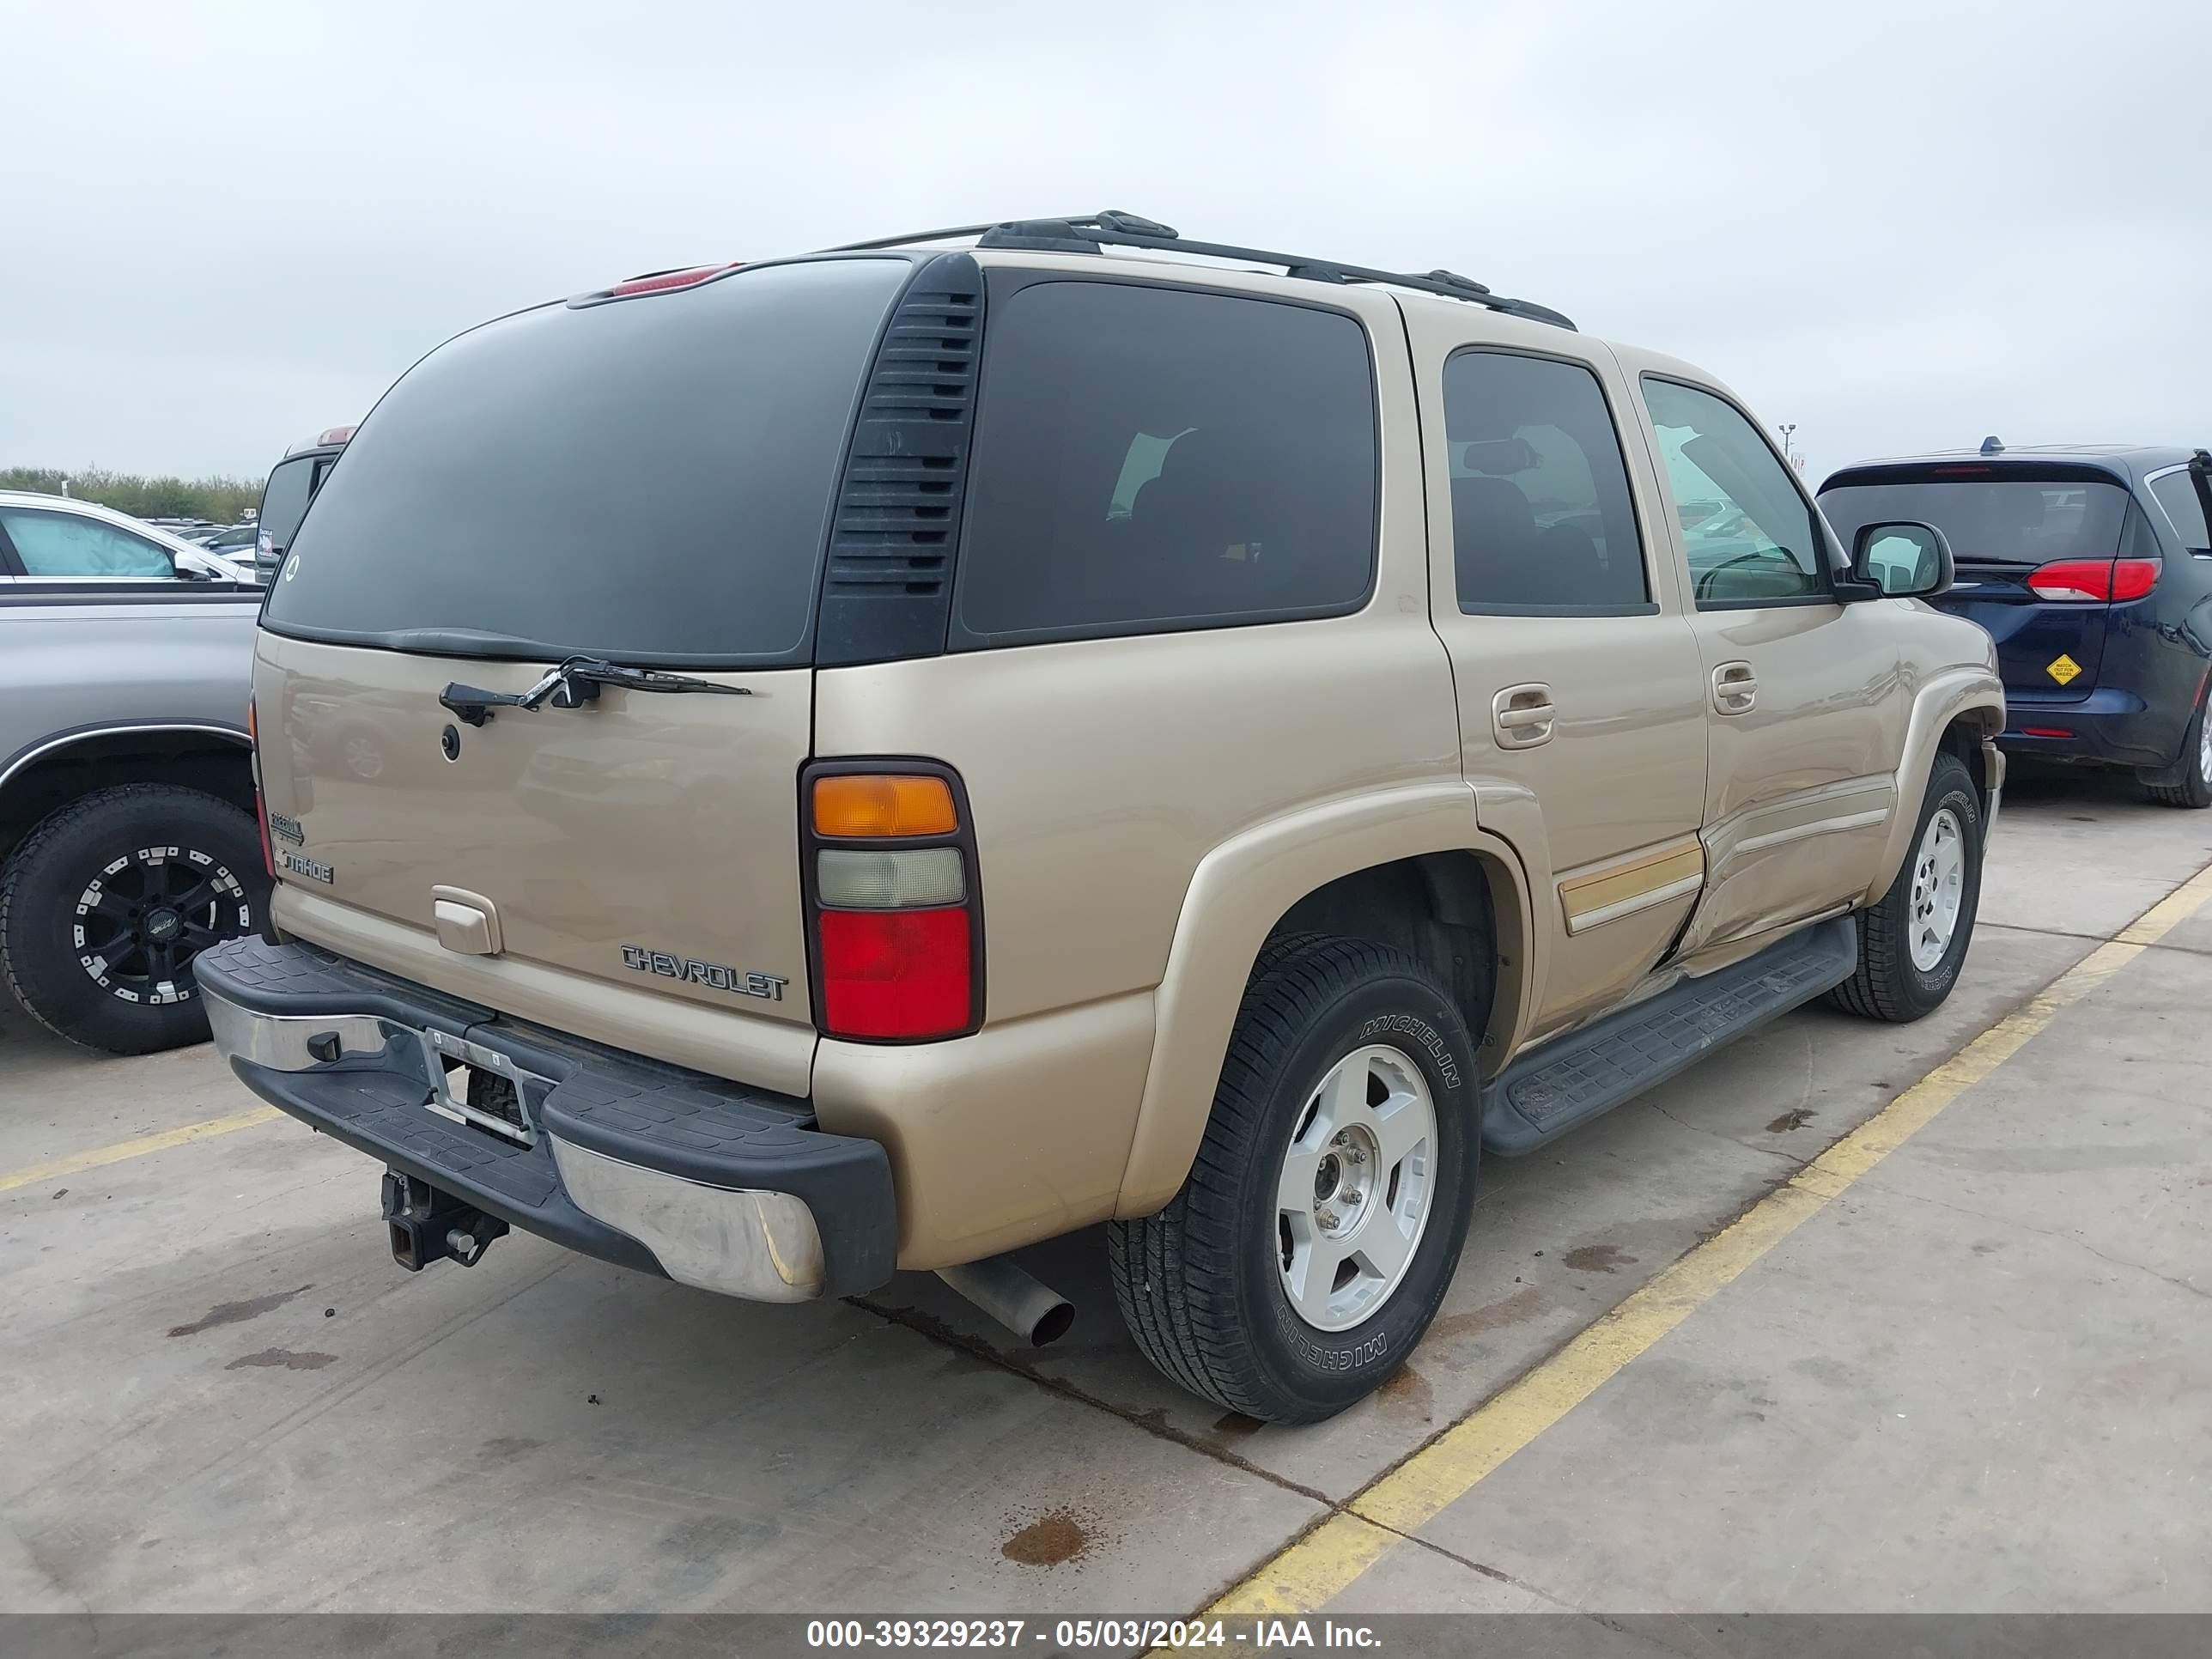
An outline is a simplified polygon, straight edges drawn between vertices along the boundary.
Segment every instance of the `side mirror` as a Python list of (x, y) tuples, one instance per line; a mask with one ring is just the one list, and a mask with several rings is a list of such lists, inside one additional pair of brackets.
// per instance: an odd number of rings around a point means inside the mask
[(1865, 590), (1860, 597), (1931, 597), (1948, 590), (1955, 576), (1954, 556), (1943, 533), (1935, 526), (1917, 521), (1872, 523), (1863, 527), (1855, 537), (1850, 572), (1853, 585)]

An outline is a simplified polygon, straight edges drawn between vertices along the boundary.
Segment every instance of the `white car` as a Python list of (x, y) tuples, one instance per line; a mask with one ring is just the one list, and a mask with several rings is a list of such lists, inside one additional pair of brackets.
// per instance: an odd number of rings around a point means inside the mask
[(237, 560), (196, 545), (169, 531), (95, 503), (40, 493), (0, 491), (0, 584), (95, 580), (145, 582), (190, 581), (255, 586), (258, 581), (249, 560)]

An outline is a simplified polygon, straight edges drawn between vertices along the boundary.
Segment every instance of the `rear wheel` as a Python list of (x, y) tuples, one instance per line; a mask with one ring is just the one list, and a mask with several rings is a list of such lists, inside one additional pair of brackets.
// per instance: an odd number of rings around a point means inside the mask
[(2188, 728), (2176, 767), (2169, 773), (2159, 775), (2161, 781), (2145, 783), (2146, 793), (2153, 802), (2176, 807), (2202, 809), (2212, 805), (2212, 721), (2208, 721), (2208, 706), (2212, 704), (2212, 685), (2208, 685)]
[(1158, 1214), (1109, 1227), (1110, 1267), (1121, 1312), (1140, 1348), (1172, 1380), (1231, 1409), (1272, 1421), (1318, 1421), (1360, 1400), (1402, 1364), (1436, 1314), (1465, 1243), (1479, 1149), (1474, 1045), (1449, 992), (1411, 956), (1365, 940), (1316, 936), (1264, 955), (1244, 995), (1206, 1131), (1185, 1186)]
[(1892, 1023), (1906, 1023), (1923, 1018), (1948, 999), (1968, 948), (1978, 909), (1982, 865), (1984, 824), (1978, 793), (1964, 763), (1947, 751), (1936, 757), (1908, 856), (1882, 901), (1859, 915), (1859, 963), (1853, 975), (1828, 994), (1832, 1003), (1853, 1013)]
[(125, 1054), (147, 1053), (206, 1039), (209, 1028), (191, 975), (193, 959), (208, 946), (252, 930), (265, 901), (265, 881), (256, 828), (249, 815), (211, 794), (167, 785), (130, 785), (94, 793), (55, 812), (32, 831), (0, 871), (0, 972), (29, 1013), (57, 1033), (89, 1047)]

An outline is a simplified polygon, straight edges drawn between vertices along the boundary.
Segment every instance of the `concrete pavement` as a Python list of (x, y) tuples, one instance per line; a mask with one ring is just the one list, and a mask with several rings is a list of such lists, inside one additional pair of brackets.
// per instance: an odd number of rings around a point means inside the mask
[[(2123, 787), (2028, 782), (2007, 803), (1984, 889), (1982, 929), (1957, 994), (1935, 1018), (1902, 1029), (1803, 1011), (1531, 1160), (1487, 1165), (1477, 1221), (1444, 1314), (1404, 1374), (1376, 1399), (1315, 1430), (1261, 1428), (1185, 1397), (1142, 1364), (1118, 1325), (1095, 1235), (1041, 1246), (1030, 1262), (1079, 1304), (1073, 1335), (1027, 1355), (929, 1278), (902, 1278), (860, 1305), (756, 1308), (599, 1266), (517, 1234), (475, 1267), (405, 1275), (386, 1255), (369, 1162), (282, 1120), (170, 1145), (0, 1192), (0, 1608), (1187, 1612), (1231, 1589), (1659, 1274), (2212, 860), (2212, 817), (2139, 805)], [(2123, 1607), (2211, 1610), (2212, 1157), (2204, 1086), (2212, 912), (2136, 957), (1539, 1435), (1332, 1593), (1341, 1609), (1791, 1610)], [(0, 1180), (241, 1112), (253, 1104), (204, 1049), (133, 1061), (83, 1057), (15, 1023), (0, 1025)]]

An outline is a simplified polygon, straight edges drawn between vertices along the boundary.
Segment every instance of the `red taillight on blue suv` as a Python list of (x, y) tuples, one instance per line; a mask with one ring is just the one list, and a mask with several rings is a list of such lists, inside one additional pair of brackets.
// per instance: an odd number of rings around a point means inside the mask
[(871, 762), (818, 764), (802, 778), (802, 842), (807, 863), (805, 884), (813, 936), (817, 1024), (829, 1036), (882, 1042), (929, 1040), (967, 1034), (980, 1024), (981, 934), (973, 842), (957, 779), (950, 772), (922, 763)]
[(2118, 603), (2142, 598), (2154, 588), (2160, 573), (2160, 562), (2154, 559), (2123, 558), (2113, 560), (2069, 560), (2044, 564), (2026, 577), (2026, 586), (2040, 599), (2063, 603)]

